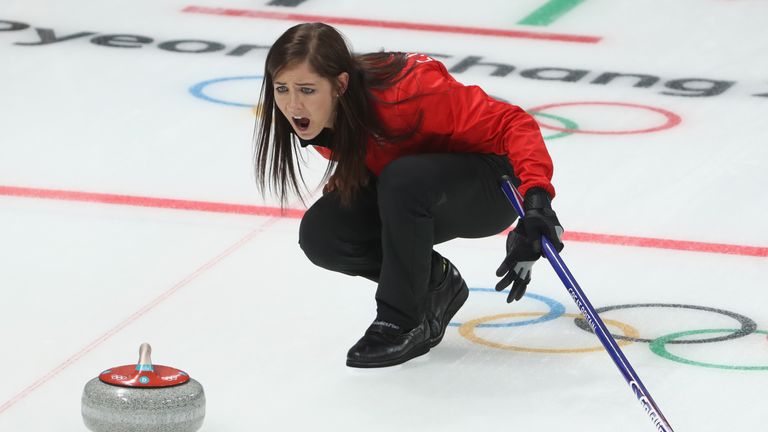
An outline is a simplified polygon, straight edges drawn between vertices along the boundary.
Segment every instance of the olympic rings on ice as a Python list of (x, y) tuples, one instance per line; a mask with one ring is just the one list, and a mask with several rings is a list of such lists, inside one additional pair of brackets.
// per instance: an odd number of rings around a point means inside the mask
[[(768, 365), (760, 366), (750, 366), (732, 365), (709, 363), (691, 360), (673, 354), (668, 351), (666, 347), (667, 343), (676, 343), (675, 339), (691, 335), (710, 333), (723, 333), (725, 332), (733, 334), (739, 331), (739, 329), (704, 329), (700, 330), (694, 330), (675, 333), (660, 337), (654, 340), (650, 345), (651, 351), (660, 356), (669, 360), (685, 364), (710, 368), (737, 370), (768, 370)], [(768, 332), (756, 329), (753, 333), (768, 335)]]
[(664, 118), (664, 122), (657, 126), (649, 127), (640, 129), (624, 130), (588, 130), (564, 127), (564, 128), (554, 126), (539, 122), (541, 127), (563, 132), (605, 135), (614, 135), (637, 134), (655, 132), (672, 128), (680, 124), (682, 120), (680, 116), (670, 111), (661, 108), (645, 105), (622, 102), (594, 101), (581, 101), (577, 102), (555, 103), (530, 108), (530, 111), (540, 113), (545, 110), (559, 107), (589, 105), (619, 107), (643, 111), (647, 111), (659, 114)]
[[(507, 318), (527, 316), (541, 316), (545, 314), (538, 312), (523, 312), (519, 313), (508, 313), (479, 318), (467, 322), (459, 327), (459, 333), (464, 337), (473, 342), (495, 348), (514, 351), (526, 352), (562, 354), (601, 351), (605, 350), (601, 344), (594, 347), (582, 348), (566, 348), (562, 349), (548, 348), (538, 348), (518, 346), (494, 342), (483, 338), (475, 334), (475, 328), (489, 321), (503, 318)], [(638, 331), (633, 327), (618, 321), (607, 319), (603, 319), (606, 325), (617, 327), (621, 329), (627, 336), (634, 337), (638, 336)], [(564, 317), (576, 317), (580, 315), (567, 313), (560, 315)], [(621, 341), (617, 342), (620, 346), (629, 344), (629, 341)]]
[(563, 117), (541, 112), (533, 111), (527, 112), (534, 117), (543, 117), (555, 120), (561, 123), (565, 130), (559, 132), (555, 134), (547, 136), (543, 136), (543, 140), (547, 141), (572, 135), (576, 131), (578, 130), (578, 125), (572, 120)]
[[(612, 135), (621, 134), (636, 134), (654, 132), (671, 128), (676, 126), (682, 121), (679, 115), (661, 108), (645, 105), (623, 102), (597, 101), (571, 102), (553, 103), (531, 108), (526, 111), (536, 118), (545, 118), (558, 122), (560, 126), (553, 125), (537, 120), (541, 128), (553, 129), (556, 133), (542, 137), (548, 141), (568, 136), (575, 133)], [(656, 126), (627, 130), (583, 130), (574, 120), (543, 111), (567, 106), (609, 106), (615, 109), (634, 110), (654, 113), (663, 117), (663, 123)], [(191, 95), (205, 101), (228, 106), (250, 108), (257, 114), (256, 101), (239, 100), (242, 94), (256, 96), (259, 92), (254, 90), (260, 88), (263, 75), (245, 75), (213, 78), (196, 83), (188, 89)], [(507, 103), (503, 98), (494, 97)], [(257, 81), (252, 83), (247, 81)]]
[[(682, 364), (711, 368), (747, 371), (768, 371), (768, 365), (751, 365), (723, 364), (689, 359), (677, 354), (672, 353), (666, 348), (670, 344), (700, 344), (727, 341), (745, 337), (753, 334), (768, 335), (768, 331), (758, 330), (754, 320), (741, 314), (717, 308), (696, 305), (661, 303), (640, 303), (598, 307), (595, 312), (602, 313), (617, 310), (640, 308), (667, 308), (703, 311), (725, 316), (734, 320), (739, 324), (739, 328), (689, 330), (672, 333), (652, 339), (640, 337), (639, 330), (627, 323), (601, 317), (607, 326), (619, 329), (622, 334), (611, 334), (621, 347), (635, 342), (648, 343), (651, 351), (662, 358)], [(524, 297), (545, 303), (550, 309), (545, 312), (521, 312), (500, 314), (476, 318), (463, 323), (452, 322), (448, 325), (459, 327), (459, 334), (471, 342), (498, 349), (521, 352), (563, 354), (603, 351), (602, 345), (580, 348), (540, 348), (514, 345), (491, 340), (476, 333), (477, 328), (493, 328), (516, 327), (537, 324), (563, 317), (571, 317), (578, 328), (592, 333), (591, 329), (580, 314), (567, 314), (563, 304), (551, 298), (529, 292)], [(492, 288), (470, 288), (470, 291), (496, 293)], [(726, 335), (701, 338), (684, 338), (693, 336), (720, 333)], [(535, 317), (530, 319), (509, 321), (510, 318)], [(493, 323), (500, 320), (507, 322)]]
[[(261, 81), (264, 77), (259, 75), (255, 75), (253, 76), (238, 76), (217, 78), (200, 82), (189, 88), (189, 92), (196, 97), (206, 101), (229, 106), (252, 108), (256, 105), (256, 102), (251, 103), (230, 101), (209, 95), (206, 91), (210, 86), (236, 81), (247, 81), (252, 80)], [(260, 83), (259, 85), (254, 87), (260, 87)]]
[[(705, 311), (727, 316), (734, 319), (740, 324), (741, 328), (725, 336), (701, 339), (671, 340), (667, 343), (680, 344), (693, 344), (717, 342), (743, 337), (751, 334), (755, 332), (757, 328), (755, 321), (743, 315), (721, 309), (701, 306), (680, 304), (652, 303), (646, 303), (644, 304), (629, 304), (601, 307), (594, 310), (599, 314), (614, 310), (637, 308), (676, 308), (698, 310)], [(655, 339), (635, 338), (624, 335), (612, 335), (617, 340), (626, 340), (636, 342), (652, 343)], [(593, 333), (586, 320), (582, 317), (578, 317), (573, 321), (581, 329)]]
[[(563, 315), (565, 312), (565, 306), (561, 303), (549, 297), (528, 292), (525, 296), (526, 299), (530, 299), (537, 300), (544, 303), (549, 307), (549, 311), (545, 314), (541, 314), (538, 318), (520, 321), (515, 321), (503, 323), (497, 323), (493, 324), (487, 323), (483, 323), (477, 324), (477, 327), (515, 327), (540, 323), (556, 319)], [(481, 292), (498, 293), (493, 288), (469, 288), (470, 292)], [(459, 327), (464, 324), (452, 322), (448, 325)]]

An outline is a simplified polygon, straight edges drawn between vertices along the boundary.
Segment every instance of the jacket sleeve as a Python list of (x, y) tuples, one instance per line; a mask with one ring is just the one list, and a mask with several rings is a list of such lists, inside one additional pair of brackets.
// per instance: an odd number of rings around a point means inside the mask
[(507, 156), (517, 177), (521, 180), (520, 192), (524, 195), (531, 187), (545, 188), (553, 199), (556, 193), (552, 184), (553, 164), (545, 145), (537, 122), (520, 107), (495, 100), (477, 86), (465, 86), (453, 79), (440, 62), (432, 61), (413, 70), (418, 75), (417, 88), (403, 93), (418, 93), (418, 115), (422, 118), (419, 132), (426, 135), (441, 136), (449, 147), (458, 146), (461, 151), (491, 153)]

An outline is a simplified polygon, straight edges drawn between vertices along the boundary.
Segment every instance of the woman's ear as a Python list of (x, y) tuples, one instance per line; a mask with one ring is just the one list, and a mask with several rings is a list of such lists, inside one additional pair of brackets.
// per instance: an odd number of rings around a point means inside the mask
[(349, 74), (346, 72), (342, 72), (337, 76), (338, 90), (338, 96), (340, 96), (345, 93), (347, 89), (349, 81)]

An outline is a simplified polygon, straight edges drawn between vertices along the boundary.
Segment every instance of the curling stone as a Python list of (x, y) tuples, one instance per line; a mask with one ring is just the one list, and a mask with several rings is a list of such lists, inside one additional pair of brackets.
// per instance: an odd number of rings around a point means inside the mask
[(151, 346), (145, 343), (140, 346), (140, 355), (138, 364), (116, 367), (105, 371), (88, 382), (85, 386), (82, 398), (82, 414), (85, 425), (93, 432), (195, 432), (202, 426), (205, 414), (205, 397), (202, 385), (183, 371), (168, 366), (151, 365)]

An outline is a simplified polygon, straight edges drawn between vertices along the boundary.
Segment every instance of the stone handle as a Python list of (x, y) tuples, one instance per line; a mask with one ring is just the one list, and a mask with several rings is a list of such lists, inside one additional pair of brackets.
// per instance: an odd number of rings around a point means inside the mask
[(152, 369), (151, 352), (151, 346), (147, 343), (142, 343), (140, 347), (139, 355), (140, 355), (138, 364), (142, 370)]

